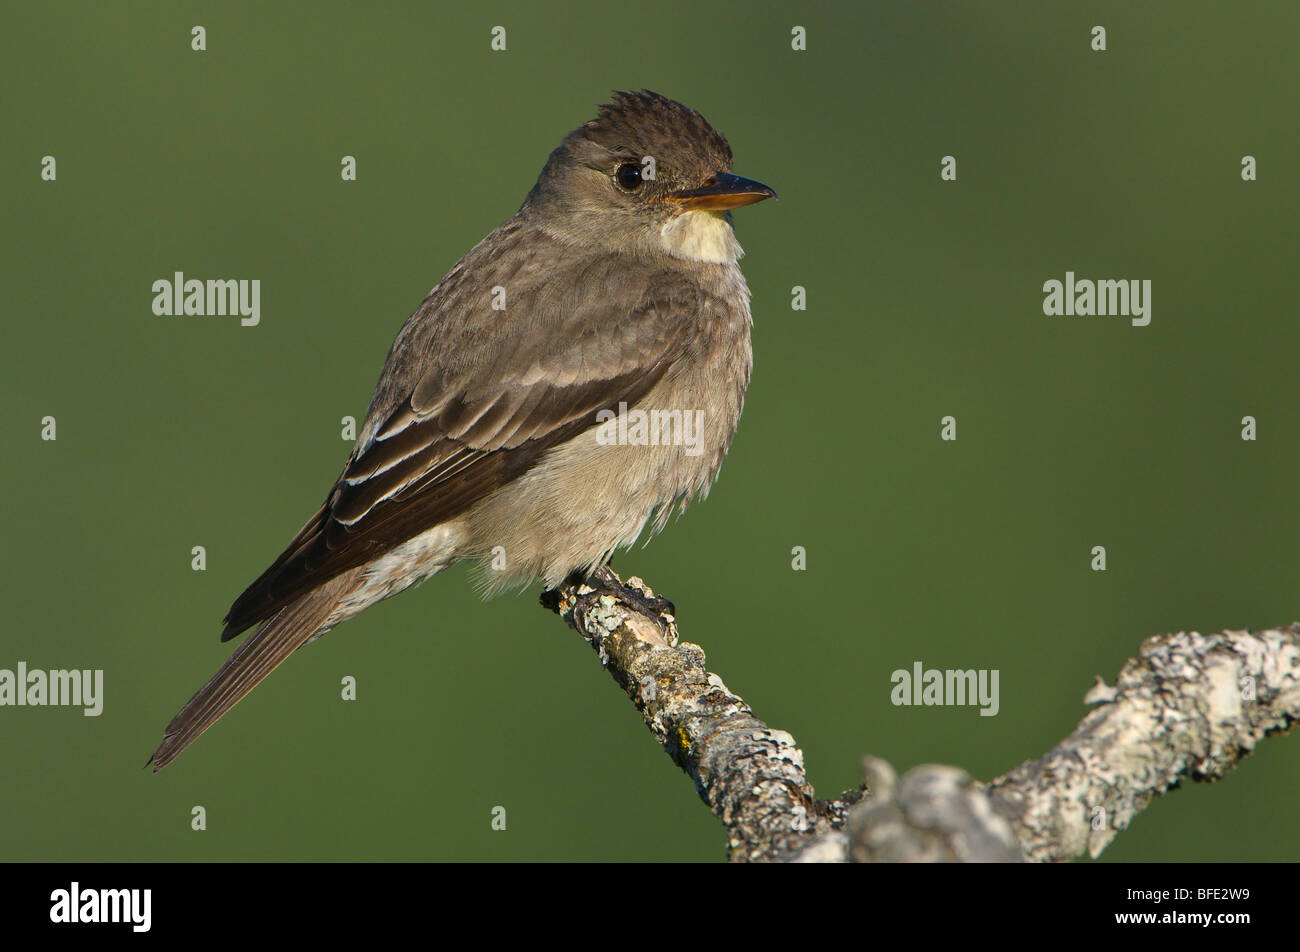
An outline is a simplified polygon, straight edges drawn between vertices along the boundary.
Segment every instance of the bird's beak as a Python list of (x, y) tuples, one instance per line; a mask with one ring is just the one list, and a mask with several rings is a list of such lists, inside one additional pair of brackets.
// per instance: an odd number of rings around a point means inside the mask
[(680, 206), (685, 210), (724, 211), (756, 203), (765, 199), (777, 197), (773, 189), (759, 182), (726, 173), (718, 173), (710, 184), (700, 188), (675, 192), (668, 195), (667, 200)]

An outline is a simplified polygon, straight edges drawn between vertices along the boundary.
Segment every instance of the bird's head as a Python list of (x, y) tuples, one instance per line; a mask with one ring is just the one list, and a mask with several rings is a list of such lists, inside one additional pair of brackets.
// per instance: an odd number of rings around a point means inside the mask
[(600, 107), (599, 115), (570, 134), (552, 154), (527, 202), (545, 216), (545, 224), (568, 240), (607, 250), (724, 263), (733, 262), (741, 252), (730, 227), (730, 210), (776, 196), (770, 187), (732, 174), (732, 153), (727, 141), (699, 113), (662, 95), (645, 90), (615, 93), (613, 102)]

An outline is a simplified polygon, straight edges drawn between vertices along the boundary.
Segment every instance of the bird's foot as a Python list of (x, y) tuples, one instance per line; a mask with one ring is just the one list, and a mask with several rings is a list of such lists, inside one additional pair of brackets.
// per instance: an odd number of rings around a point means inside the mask
[(601, 604), (601, 598), (607, 596), (654, 623), (658, 631), (658, 637), (651, 636), (646, 639), (668, 646), (677, 644), (676, 606), (665, 598), (660, 598), (640, 579), (633, 577), (624, 582), (606, 563), (589, 572), (575, 572), (554, 588), (546, 589), (538, 600), (556, 614), (565, 615), (565, 602), (572, 600), (573, 623), (581, 632), (585, 627), (584, 617)]
[(575, 572), (556, 588), (544, 591), (539, 599), (542, 605), (562, 614), (566, 598), (572, 598), (572, 609), (578, 628), (582, 629), (582, 619), (606, 594), (656, 624), (661, 637), (658, 641), (666, 645), (676, 644), (675, 620), (676, 606), (668, 599), (657, 597), (640, 579), (632, 578), (625, 584), (608, 565), (602, 565), (587, 573)]
[(667, 633), (665, 615), (676, 617), (675, 605), (668, 599), (656, 596), (643, 582), (639, 587), (623, 582), (613, 571), (609, 564), (604, 564), (591, 572), (587, 580), (587, 584), (598, 591), (603, 590), (620, 598), (658, 622), (663, 630)]

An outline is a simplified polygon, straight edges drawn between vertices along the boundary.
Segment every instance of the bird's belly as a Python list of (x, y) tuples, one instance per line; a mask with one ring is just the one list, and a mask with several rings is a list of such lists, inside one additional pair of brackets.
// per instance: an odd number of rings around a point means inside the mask
[(644, 531), (657, 532), (675, 511), (680, 511), (692, 497), (706, 493), (717, 475), (736, 428), (748, 374), (747, 352), (742, 374), (732, 373), (733, 380), (704, 377), (711, 384), (708, 401), (695, 389), (667, 378), (634, 407), (618, 407), (603, 423), (552, 451), (528, 472), (467, 513), (473, 547), (482, 564), (480, 579), (489, 592), (542, 578), (552, 588), (571, 572), (606, 560), (615, 549), (631, 545)]

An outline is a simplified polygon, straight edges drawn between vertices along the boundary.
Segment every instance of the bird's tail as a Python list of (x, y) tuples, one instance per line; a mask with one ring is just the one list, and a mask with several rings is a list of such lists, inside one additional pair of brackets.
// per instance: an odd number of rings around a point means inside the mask
[(262, 624), (256, 632), (244, 640), (206, 684), (192, 697), (166, 727), (163, 740), (148, 762), (157, 771), (168, 765), (188, 746), (246, 695), (292, 653), (318, 631), (333, 612), (351, 579), (352, 573), (344, 573), (282, 609)]

